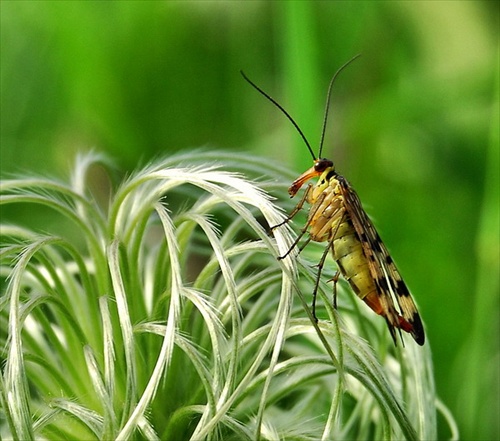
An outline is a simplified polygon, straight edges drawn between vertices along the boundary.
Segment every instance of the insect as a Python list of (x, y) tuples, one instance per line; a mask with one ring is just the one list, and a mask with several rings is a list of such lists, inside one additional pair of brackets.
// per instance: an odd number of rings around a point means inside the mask
[(359, 56), (359, 54), (339, 68), (330, 81), (328, 89), (318, 156), (316, 157), (307, 139), (298, 125), (282, 106), (241, 72), (246, 81), (284, 113), (294, 126), (304, 141), (313, 159), (313, 166), (307, 170), (292, 183), (288, 191), (293, 198), (304, 184), (313, 178), (318, 177), (316, 184), (309, 183), (300, 201), (284, 222), (271, 228), (274, 229), (288, 223), (301, 209), (306, 201), (310, 206), (307, 221), (293, 245), (281, 259), (286, 258), (307, 233), (306, 241), (299, 248), (300, 253), (310, 241), (326, 242), (326, 247), (320, 259), (315, 287), (313, 293), (312, 312), (316, 320), (315, 308), (316, 296), (322, 271), (327, 255), (331, 253), (339, 268), (332, 280), (334, 284), (334, 304), (336, 308), (336, 284), (341, 274), (358, 297), (362, 299), (374, 312), (385, 318), (389, 330), (395, 345), (397, 345), (397, 329), (401, 337), (401, 330), (410, 334), (419, 345), (423, 345), (425, 341), (424, 330), (420, 316), (409, 291), (388, 251), (364, 209), (357, 194), (346, 179), (337, 172), (332, 161), (321, 157), (333, 83), (341, 71)]

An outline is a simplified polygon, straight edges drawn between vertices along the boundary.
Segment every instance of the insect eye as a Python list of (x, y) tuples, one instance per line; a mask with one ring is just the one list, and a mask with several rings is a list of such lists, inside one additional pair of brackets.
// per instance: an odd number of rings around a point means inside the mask
[(327, 168), (332, 167), (333, 167), (333, 162), (327, 159), (324, 159), (324, 158), (317, 161), (314, 166), (315, 171), (320, 173), (326, 170)]

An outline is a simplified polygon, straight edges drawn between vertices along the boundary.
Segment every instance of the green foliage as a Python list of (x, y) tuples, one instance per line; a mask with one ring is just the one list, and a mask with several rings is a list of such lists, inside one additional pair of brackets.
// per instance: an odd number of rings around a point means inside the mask
[[(284, 254), (294, 240), (287, 227), (276, 229), (272, 239), (262, 225), (277, 225), (284, 218), (261, 189), (228, 168), (250, 174), (279, 175), (279, 171), (249, 157), (197, 151), (153, 163), (133, 174), (114, 191), (107, 206), (101, 208), (86, 183), (96, 174), (96, 165), (107, 162), (98, 154), (79, 156), (70, 183), (44, 178), (18, 178), (1, 182), (1, 205), (26, 204), (49, 207), (72, 224), (72, 231), (42, 233), (14, 224), (2, 224), (1, 274), (4, 279), (1, 316), (4, 357), (0, 394), (6, 418), (1, 422), (3, 435), (13, 439), (192, 439), (426, 439), (436, 438), (436, 399), (429, 345), (421, 348), (408, 338), (405, 348), (394, 348), (382, 319), (370, 312), (350, 293), (342, 292), (339, 312), (331, 308), (330, 287), (322, 286), (323, 307), (318, 325), (312, 318), (307, 305), (314, 280), (308, 259), (316, 259), (314, 251), (305, 259), (295, 256), (279, 261), (275, 256)], [(263, 182), (259, 186), (271, 190), (283, 184)]]

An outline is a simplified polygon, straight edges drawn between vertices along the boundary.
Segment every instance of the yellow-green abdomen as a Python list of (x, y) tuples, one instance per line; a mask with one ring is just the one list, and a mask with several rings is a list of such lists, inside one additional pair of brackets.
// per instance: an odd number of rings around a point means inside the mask
[(357, 296), (363, 299), (371, 293), (376, 293), (376, 288), (369, 268), (367, 259), (364, 254), (361, 243), (356, 234), (351, 221), (348, 217), (338, 228), (333, 243), (333, 258), (336, 261), (343, 276), (350, 284)]

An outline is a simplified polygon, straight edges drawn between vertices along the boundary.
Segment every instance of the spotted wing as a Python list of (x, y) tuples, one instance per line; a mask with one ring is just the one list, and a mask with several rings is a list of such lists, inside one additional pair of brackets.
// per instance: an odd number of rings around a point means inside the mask
[[(383, 314), (386, 319), (393, 338), (396, 342), (394, 328), (400, 328), (410, 333), (414, 339), (419, 345), (423, 345), (425, 341), (425, 335), (421, 319), (412, 297), (388, 251), (362, 206), (359, 197), (344, 177), (338, 176), (339, 181), (347, 212), (352, 220), (355, 230), (362, 245), (362, 249), (369, 264), (370, 272), (374, 280), (384, 310)], [(399, 306), (399, 311), (402, 316), (395, 310), (394, 298)]]

